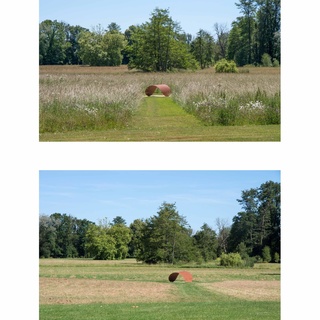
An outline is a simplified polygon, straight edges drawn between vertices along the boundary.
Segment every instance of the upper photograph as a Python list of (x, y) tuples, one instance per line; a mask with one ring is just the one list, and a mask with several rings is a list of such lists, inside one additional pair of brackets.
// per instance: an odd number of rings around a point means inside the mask
[(145, 1), (102, 1), (92, 0), (64, 1), (39, 0), (39, 142), (78, 141), (133, 142), (138, 141), (189, 142), (206, 141), (229, 142), (262, 141), (281, 142), (281, 100), (280, 87), (281, 53), (281, 11), (280, 0), (254, 0)]

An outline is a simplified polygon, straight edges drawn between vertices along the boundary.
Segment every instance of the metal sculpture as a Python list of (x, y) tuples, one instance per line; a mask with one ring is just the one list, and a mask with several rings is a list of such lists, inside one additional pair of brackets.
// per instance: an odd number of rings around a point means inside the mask
[(160, 84), (156, 85), (152, 85), (146, 88), (145, 93), (147, 96), (151, 96), (154, 93), (156, 89), (158, 89), (162, 92), (164, 96), (168, 97), (171, 93), (171, 90), (169, 86), (165, 84)]
[(168, 278), (170, 282), (174, 282), (180, 274), (183, 278), (184, 278), (185, 282), (192, 282), (192, 276), (189, 272), (185, 271), (181, 271), (179, 272), (175, 272), (169, 275), (169, 278)]

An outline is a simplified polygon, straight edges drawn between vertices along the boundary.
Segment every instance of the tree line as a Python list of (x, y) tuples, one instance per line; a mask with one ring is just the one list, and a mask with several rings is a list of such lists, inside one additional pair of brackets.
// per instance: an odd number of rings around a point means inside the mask
[(250, 64), (259, 65), (279, 65), (281, 59), (280, 50), (280, 0), (240, 0), (234, 5), (238, 6), (241, 15), (232, 23), (231, 30), (227, 29), (226, 25), (216, 23), (213, 25), (214, 33), (201, 29), (194, 36), (183, 31), (179, 23), (174, 21), (170, 15), (169, 9), (162, 9), (156, 8), (151, 14), (150, 20), (139, 25), (132, 25), (125, 32), (121, 32), (121, 27), (115, 22), (110, 23), (105, 31), (100, 24), (91, 30), (78, 26), (72, 26), (64, 22), (45, 20), (39, 24), (39, 65), (76, 64), (82, 64), (94, 66), (118, 66), (125, 63), (130, 68), (148, 71), (168, 71), (176, 69), (193, 69), (210, 67), (216, 62), (222, 59), (233, 60), (239, 66)]
[(136, 219), (128, 226), (122, 216), (116, 216), (110, 223), (106, 218), (97, 224), (85, 219), (78, 219), (66, 214), (56, 213), (49, 215), (40, 215), (39, 226), (39, 258), (49, 258), (86, 257), (100, 260), (111, 259), (122, 259), (131, 257), (149, 264), (164, 263), (188, 262), (195, 261), (199, 263), (214, 260), (227, 254), (238, 253), (245, 261), (280, 261), (280, 220), (281, 202), (280, 184), (272, 181), (267, 181), (257, 188), (252, 188), (241, 192), (241, 199), (237, 199), (243, 210), (233, 217), (231, 227), (225, 220), (216, 219), (216, 231), (205, 222), (195, 233), (191, 228), (185, 217), (178, 212), (175, 203), (162, 202), (156, 214), (146, 219)]

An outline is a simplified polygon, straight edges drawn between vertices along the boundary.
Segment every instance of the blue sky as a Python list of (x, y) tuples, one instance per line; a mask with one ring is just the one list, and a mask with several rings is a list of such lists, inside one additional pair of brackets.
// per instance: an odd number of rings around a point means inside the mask
[(213, 26), (215, 23), (224, 24), (230, 29), (231, 24), (237, 17), (241, 15), (235, 3), (238, 0), (199, 0), (195, 1), (181, 0), (168, 0), (154, 1), (140, 0), (136, 1), (130, 0), (122, 0), (118, 1), (110, 0), (71, 0), (67, 1), (59, 0), (39, 0), (39, 23), (47, 19), (61, 21), (74, 25), (79, 25), (86, 28), (91, 29), (99, 24), (106, 28), (109, 23), (116, 22), (121, 28), (123, 32), (131, 25), (141, 24), (149, 20), (151, 12), (157, 7), (164, 9), (169, 8), (170, 14), (174, 21), (179, 22), (183, 30), (194, 35), (198, 32), (200, 28), (213, 33)]
[(252, 171), (241, 170), (237, 171), (165, 170), (118, 170), (104, 171), (82, 170), (41, 170), (39, 173), (40, 199), (40, 214), (65, 213), (80, 219), (87, 219), (97, 223), (100, 219), (107, 218), (111, 222), (114, 217), (121, 216), (125, 219), (128, 225), (136, 218), (148, 218), (156, 214), (162, 202), (176, 203), (176, 207), (179, 213), (186, 217), (187, 221), (195, 231), (200, 229), (204, 222), (208, 223), (212, 228), (216, 229), (216, 219), (219, 218), (232, 223), (232, 219), (241, 209), (237, 201), (241, 196), (241, 191), (258, 187), (263, 183), (270, 180), (280, 183), (280, 170)]

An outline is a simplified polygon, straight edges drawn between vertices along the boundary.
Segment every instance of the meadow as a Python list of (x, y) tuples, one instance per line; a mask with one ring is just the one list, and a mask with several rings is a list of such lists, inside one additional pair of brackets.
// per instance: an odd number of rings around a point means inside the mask
[[(280, 264), (257, 264), (252, 268), (224, 268), (213, 262), (201, 265), (192, 264), (180, 265), (149, 265), (138, 263), (133, 259), (128, 259), (121, 261), (97, 261), (82, 259), (40, 259), (39, 297), (40, 319), (44, 320), (53, 319), (143, 319), (247, 319), (280, 319)], [(179, 275), (176, 281), (172, 283), (167, 280), (170, 273), (183, 270), (190, 272), (193, 277), (193, 282), (187, 284)]]
[[(166, 73), (150, 73), (128, 70), (126, 66), (112, 67), (63, 66), (40, 66), (39, 85), (39, 125), (40, 141), (280, 141), (280, 68), (241, 68), (238, 74), (217, 74), (213, 68), (203, 70)], [(168, 98), (162, 98), (160, 94), (149, 97), (145, 97), (145, 90), (149, 85), (164, 83), (170, 86), (173, 94)]]

